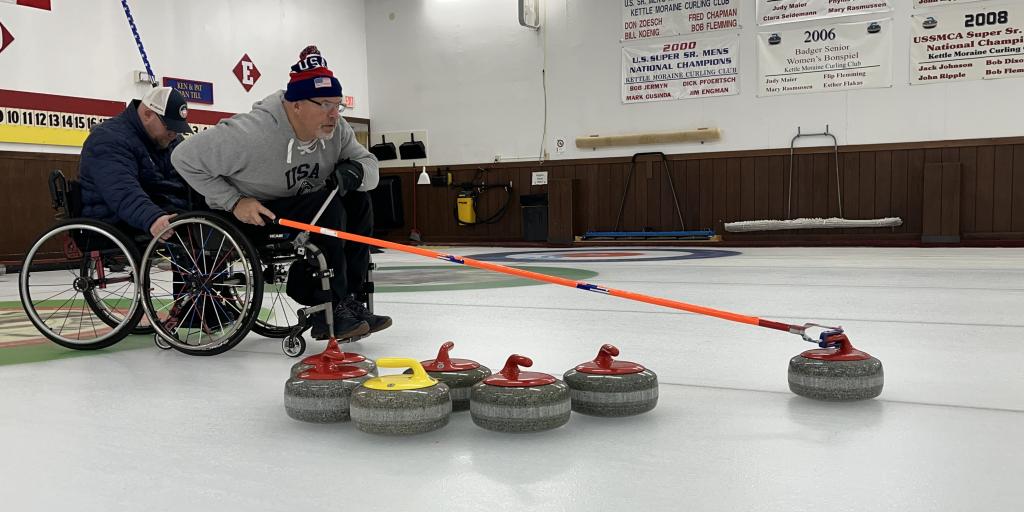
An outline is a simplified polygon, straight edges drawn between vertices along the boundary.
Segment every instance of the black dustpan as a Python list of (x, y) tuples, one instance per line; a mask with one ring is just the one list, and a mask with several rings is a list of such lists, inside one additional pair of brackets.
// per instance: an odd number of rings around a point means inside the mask
[(394, 144), (390, 142), (385, 142), (384, 136), (382, 134), (382, 143), (375, 144), (370, 148), (370, 152), (380, 161), (397, 159), (397, 154), (396, 149)]
[(426, 158), (426, 152), (424, 143), (421, 141), (415, 141), (414, 134), (410, 133), (411, 141), (409, 142), (402, 143), (399, 148), (400, 155), (403, 160), (421, 160)]

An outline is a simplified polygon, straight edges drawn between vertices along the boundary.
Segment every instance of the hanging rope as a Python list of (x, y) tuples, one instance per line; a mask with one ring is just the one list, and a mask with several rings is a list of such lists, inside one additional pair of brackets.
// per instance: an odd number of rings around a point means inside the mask
[(127, 0), (121, 0), (121, 3), (129, 24), (143, 62), (152, 84), (155, 87), (159, 85), (157, 82), (140, 36), (136, 25), (130, 10)]

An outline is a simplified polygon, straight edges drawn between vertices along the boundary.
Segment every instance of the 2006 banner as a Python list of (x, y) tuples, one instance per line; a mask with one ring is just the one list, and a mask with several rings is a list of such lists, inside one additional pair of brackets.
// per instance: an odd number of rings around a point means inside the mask
[(943, 83), (957, 81), (1024, 77), (1024, 5), (979, 3), (912, 16), (910, 74), (910, 84)]
[(893, 0), (757, 0), (757, 25), (767, 25), (864, 14), (891, 11), (893, 7)]
[(702, 97), (733, 95), (738, 94), (739, 52), (739, 38), (733, 35), (718, 38), (698, 39), (674, 39), (655, 44), (622, 48), (622, 103), (632, 103)]
[(892, 18), (858, 23), (809, 26), (794, 30), (758, 33), (759, 76), (759, 96), (772, 96), (788, 94), (821, 92), (868, 88), (887, 87), (892, 86)]

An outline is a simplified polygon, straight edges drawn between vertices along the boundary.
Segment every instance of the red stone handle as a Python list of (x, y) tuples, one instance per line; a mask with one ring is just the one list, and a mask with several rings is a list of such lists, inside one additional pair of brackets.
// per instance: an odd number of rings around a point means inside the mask
[(604, 344), (600, 349), (594, 361), (599, 367), (606, 369), (610, 369), (614, 360), (613, 357), (619, 355), (619, 350), (614, 346), (610, 344)]
[(504, 367), (499, 373), (509, 380), (518, 380), (520, 372), (520, 366), (527, 367), (532, 367), (533, 362), (530, 358), (517, 354), (513, 354), (508, 358)]

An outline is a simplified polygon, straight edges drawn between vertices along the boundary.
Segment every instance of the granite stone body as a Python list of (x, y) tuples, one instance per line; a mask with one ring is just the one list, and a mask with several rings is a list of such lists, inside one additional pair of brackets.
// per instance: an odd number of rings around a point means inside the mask
[(656, 406), (658, 399), (658, 383), (656, 374), (648, 369), (635, 373), (616, 375), (606, 375), (587, 373), (570, 368), (562, 377), (571, 390), (572, 411), (594, 416), (611, 417), (631, 416), (650, 411)]
[(554, 383), (539, 386), (523, 387), (505, 387), (489, 385), (481, 381), (472, 387), (470, 411), (473, 422), (480, 427), (494, 431), (516, 433), (537, 432), (557, 428), (567, 423), (571, 413), (571, 401), (569, 387), (563, 382), (556, 379)]
[(873, 357), (864, 360), (834, 361), (809, 358), (799, 355), (792, 358), (789, 363), (788, 378), (790, 390), (795, 394), (816, 400), (833, 401), (848, 401), (874, 398), (881, 393), (884, 382), (883, 367), (881, 361)]
[(405, 435), (423, 433), (435, 430), (447, 425), (452, 409), (451, 395), (447, 385), (440, 383), (432, 386), (418, 389), (398, 390), (379, 390), (361, 387), (353, 392), (351, 400), (351, 417), (356, 427), (365, 432), (390, 435)]
[(287, 414), (297, 420), (318, 423), (326, 423), (346, 421), (350, 420), (350, 398), (353, 392), (368, 376), (331, 380), (323, 380), (303, 379), (301, 375), (289, 378), (285, 384), (284, 397), (284, 403)]

